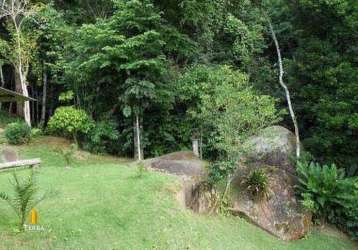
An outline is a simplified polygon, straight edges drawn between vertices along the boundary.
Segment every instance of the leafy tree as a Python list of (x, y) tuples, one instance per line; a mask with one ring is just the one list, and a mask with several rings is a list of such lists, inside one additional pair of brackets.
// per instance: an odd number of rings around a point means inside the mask
[[(7, 61), (11, 63), (15, 70), (16, 82), (16, 87), (23, 95), (28, 97), (27, 81), (32, 53), (35, 47), (34, 38), (30, 30), (25, 27), (27, 19), (36, 12), (35, 6), (30, 5), (29, 0), (5, 0), (1, 1), (0, 10), (0, 19), (5, 18), (7, 22), (7, 29), (10, 34), (10, 39), (6, 40), (0, 39), (0, 49), (1, 56), (7, 59)], [(21, 115), (21, 108), (23, 108), (23, 114), (28, 125), (31, 126), (30, 105), (29, 101), (26, 101), (23, 106), (19, 105), (19, 110), (18, 111)]]
[[(123, 113), (126, 117), (132, 116), (135, 130), (135, 151), (138, 159), (143, 159), (143, 155), (141, 141), (141, 134), (142, 120), (146, 109), (154, 103), (160, 103), (165, 106), (170, 103), (169, 93), (167, 92), (166, 80), (168, 68), (168, 62), (163, 52), (163, 48), (164, 42), (161, 38), (160, 34), (157, 30), (160, 28), (161, 20), (160, 14), (149, 1), (115, 1), (116, 10), (112, 18), (105, 20), (99, 20), (95, 25), (85, 25), (81, 30), (81, 42), (74, 45), (77, 56), (76, 61), (84, 72), (90, 72), (99, 71), (97, 80), (101, 83), (109, 83), (114, 85), (114, 89), (107, 88), (113, 98), (112, 105), (119, 105)], [(95, 92), (92, 98), (98, 95)], [(87, 80), (85, 75), (83, 78)]]
[(199, 130), (207, 143), (206, 147), (211, 156), (217, 155), (212, 159), (227, 162), (231, 162), (233, 166), (231, 169), (227, 169), (223, 175), (230, 175), (246, 149), (243, 143), (248, 137), (254, 134), (259, 130), (275, 123), (279, 121), (279, 114), (275, 107), (275, 101), (272, 97), (257, 94), (250, 85), (246, 75), (227, 66), (212, 67), (200, 65), (188, 71), (181, 80), (183, 93), (182, 97), (185, 102), (192, 104), (188, 109), (188, 113), (199, 127)]
[(63, 71), (62, 73), (65, 44), (71, 30), (65, 22), (62, 14), (55, 9), (52, 5), (45, 5), (34, 16), (34, 21), (30, 22), (30, 25), (36, 34), (36, 53), (32, 62), (32, 73), (37, 82), (37, 86), (42, 86), (42, 93), (40, 123), (41, 127), (45, 125), (48, 111), (48, 97), (49, 95), (48, 90), (53, 86), (49, 86), (50, 84), (63, 85)]

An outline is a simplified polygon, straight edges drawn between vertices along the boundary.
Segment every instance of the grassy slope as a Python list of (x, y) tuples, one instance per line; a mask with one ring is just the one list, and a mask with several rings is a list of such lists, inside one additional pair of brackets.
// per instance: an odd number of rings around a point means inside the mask
[[(197, 215), (179, 206), (175, 199), (175, 193), (179, 185), (175, 178), (156, 173), (145, 173), (144, 177), (138, 178), (136, 169), (127, 167), (123, 160), (110, 157), (101, 157), (81, 153), (72, 169), (64, 169), (65, 163), (62, 156), (56, 152), (58, 147), (66, 147), (67, 143), (60, 139), (45, 137), (29, 145), (15, 148), (25, 158), (41, 157), (44, 163), (38, 174), (39, 185), (42, 191), (49, 190), (57, 191), (57, 195), (44, 201), (38, 208), (40, 215), (40, 224), (46, 228), (45, 232), (16, 234), (13, 230), (16, 226), (16, 219), (14, 214), (4, 202), (0, 202), (0, 249), (135, 249), (240, 249), (244, 250), (281, 249), (355, 249), (351, 242), (331, 235), (313, 232), (305, 239), (293, 242), (283, 242), (241, 219), (236, 217), (209, 216)], [(10, 187), (8, 180), (12, 174), (8, 172), (0, 172), (0, 191), (9, 191)], [(25, 175), (27, 170), (22, 170), (18, 172)]]

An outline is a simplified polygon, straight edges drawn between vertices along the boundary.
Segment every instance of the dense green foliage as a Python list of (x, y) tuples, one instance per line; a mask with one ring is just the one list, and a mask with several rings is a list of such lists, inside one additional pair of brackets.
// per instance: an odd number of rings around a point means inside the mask
[[(63, 1), (31, 0), (26, 8), (33, 10), (31, 15), (23, 20), (22, 32), (17, 38), (13, 25), (4, 18), (0, 19), (0, 45), (1, 85), (10, 89), (19, 89), (18, 61), (21, 56), (29, 92), (40, 100), (31, 109), (33, 123), (46, 127), (52, 132), (79, 140), (79, 144), (90, 151), (128, 156), (139, 155), (142, 150), (145, 158), (189, 148), (193, 138), (201, 140), (203, 157), (214, 162), (210, 167), (210, 182), (229, 177), (235, 170), (237, 161), (245, 150), (241, 143), (260, 129), (277, 123), (293, 130), (292, 122), (288, 114), (286, 96), (278, 82), (278, 55), (267, 24), (271, 23), (281, 49), (284, 72), (283, 79), (290, 90), (304, 148), (321, 164), (336, 164), (338, 173), (318, 183), (328, 197), (313, 198), (309, 192), (304, 192), (306, 205), (328, 216), (328, 210), (335, 213), (331, 220), (348, 227), (349, 221), (357, 222), (355, 215), (349, 214), (355, 209), (337, 208), (332, 202), (330, 187), (347, 179), (338, 174), (342, 170), (350, 178), (358, 175), (357, 153), (358, 143), (358, 73), (357, 69), (358, 5), (357, 0), (299, 0), (295, 1), (275, 0), (172, 0), (95, 0)], [(1, 108), (14, 112), (14, 104), (5, 103)], [(336, 168), (331, 167), (316, 170), (327, 174)]]
[(119, 134), (116, 128), (118, 126), (112, 121), (97, 122), (86, 136), (85, 148), (92, 152), (97, 153), (117, 153), (118, 147), (117, 143), (119, 138)]
[(31, 137), (31, 129), (26, 123), (22, 122), (15, 122), (7, 125), (5, 131), (5, 137), (7, 140), (9, 144), (18, 145), (26, 143), (30, 141)]
[(327, 165), (321, 166), (320, 164), (314, 163), (309, 164), (300, 162), (297, 167), (299, 182), (298, 188), (300, 196), (301, 196), (303, 205), (317, 216), (328, 220), (341, 226), (350, 233), (357, 239), (357, 231), (358, 227), (357, 223), (358, 215), (358, 178), (346, 178), (343, 170), (339, 169), (334, 165)]
[[(73, 105), (86, 111), (97, 122), (110, 120), (116, 123), (115, 132), (122, 147), (116, 150), (108, 149), (110, 153), (132, 155), (135, 135), (133, 128), (135, 119), (139, 118), (140, 136), (145, 157), (190, 147), (190, 139), (199, 135), (208, 142), (204, 134), (202, 119), (191, 114), (201, 112), (201, 96), (208, 93), (200, 83), (205, 71), (226, 67), (243, 75), (255, 95), (269, 95), (278, 99), (278, 110), (286, 106), (286, 101), (277, 79), (277, 54), (268, 30), (268, 17), (272, 23), (282, 51), (285, 74), (284, 79), (291, 91), (293, 105), (296, 111), (305, 149), (311, 152), (319, 162), (334, 162), (351, 176), (355, 175), (358, 168), (355, 150), (357, 146), (357, 56), (356, 49), (358, 4), (353, 0), (327, 1), (302, 0), (298, 1), (269, 0), (259, 1), (245, 0), (223, 1), (176, 0), (172, 1), (152, 0), (97, 0), (88, 4), (88, 0), (74, 1), (30, 1), (29, 8), (36, 10), (33, 16), (25, 20), (22, 44), (25, 56), (29, 62), (28, 82), (31, 86), (31, 94), (40, 98), (47, 91), (47, 97), (40, 107), (45, 106), (44, 111), (33, 107), (33, 122), (45, 124), (60, 104)], [(11, 27), (0, 19), (0, 35), (3, 54), (1, 58), (5, 77), (5, 86), (12, 88), (11, 78), (16, 75), (9, 60), (14, 56), (8, 48), (14, 45)], [(292, 129), (291, 119), (286, 115), (281, 123)], [(215, 70), (218, 78), (227, 72)], [(205, 150), (211, 147), (210, 143), (204, 143)]]

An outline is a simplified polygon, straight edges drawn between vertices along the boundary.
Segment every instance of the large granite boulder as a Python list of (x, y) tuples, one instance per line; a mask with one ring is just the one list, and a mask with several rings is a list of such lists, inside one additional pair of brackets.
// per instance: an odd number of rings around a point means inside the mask
[[(233, 190), (238, 191), (232, 196), (233, 212), (246, 218), (253, 223), (283, 240), (293, 240), (301, 238), (308, 232), (311, 222), (311, 214), (303, 210), (295, 196), (294, 187), (296, 183), (296, 172), (292, 161), (295, 155), (296, 145), (295, 135), (290, 131), (283, 127), (279, 126), (274, 126), (261, 130), (258, 135), (250, 138), (245, 144), (248, 149), (244, 163), (243, 161), (237, 170), (233, 183)], [(256, 169), (260, 169), (264, 171), (268, 178), (268, 191), (267, 195), (259, 199), (252, 196), (245, 185), (245, 181), (251, 172)]]
[(179, 176), (183, 177), (199, 179), (206, 175), (206, 171), (205, 167), (206, 163), (202, 161), (191, 152), (189, 151), (182, 152), (177, 152), (144, 161), (145, 167), (155, 170), (160, 171)]
[[(272, 234), (284, 240), (295, 240), (304, 237), (308, 231), (311, 223), (311, 214), (304, 211), (296, 199), (294, 191), (294, 185), (295, 181), (293, 177), (284, 170), (278, 167), (264, 165), (252, 166), (241, 166), (238, 170), (236, 176), (233, 182), (233, 188), (238, 191), (232, 197), (233, 213), (244, 217), (253, 223)], [(249, 172), (256, 168), (264, 169), (268, 179), (268, 191), (267, 195), (259, 199), (252, 196), (252, 193), (248, 192), (243, 180), (251, 173)]]
[(252, 162), (256, 164), (264, 164), (269, 165), (276, 166), (285, 170), (293, 174), (295, 172), (293, 164), (291, 163), (294, 158), (295, 154), (296, 146), (296, 142), (294, 133), (283, 127), (279, 126), (273, 126), (265, 129), (259, 132), (257, 136), (251, 137), (245, 144), (247, 151), (246, 157), (248, 161)]

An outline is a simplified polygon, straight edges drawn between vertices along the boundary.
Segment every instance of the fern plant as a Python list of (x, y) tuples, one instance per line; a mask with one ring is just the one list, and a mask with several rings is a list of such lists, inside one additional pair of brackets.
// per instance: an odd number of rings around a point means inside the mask
[(310, 199), (314, 204), (309, 207), (309, 210), (322, 216), (326, 216), (331, 209), (335, 202), (339, 200), (338, 186), (340, 185), (340, 181), (344, 180), (344, 172), (340, 170), (333, 164), (329, 166), (327, 165), (321, 166), (317, 163), (313, 163), (308, 164), (303, 162), (298, 162), (297, 169), (299, 184), (297, 188), (303, 199), (303, 204), (309, 204)]
[(10, 182), (13, 188), (13, 194), (8, 194), (4, 192), (0, 192), (0, 200), (6, 201), (16, 214), (19, 220), (18, 224), (18, 228), (20, 231), (24, 231), (24, 226), (26, 217), (34, 207), (38, 205), (38, 204), (45, 199), (45, 195), (39, 196), (37, 195), (38, 191), (38, 188), (36, 180), (34, 171), (31, 169), (30, 175), (24, 178), (20, 178), (14, 171), (12, 180)]
[(337, 168), (334, 164), (322, 166), (316, 163), (298, 162), (297, 169), (299, 183), (297, 186), (298, 193), (301, 198), (303, 206), (314, 214), (317, 218), (325, 219), (339, 226), (348, 232), (355, 238), (357, 238), (358, 224), (358, 178), (349, 178), (345, 177), (344, 171)]

